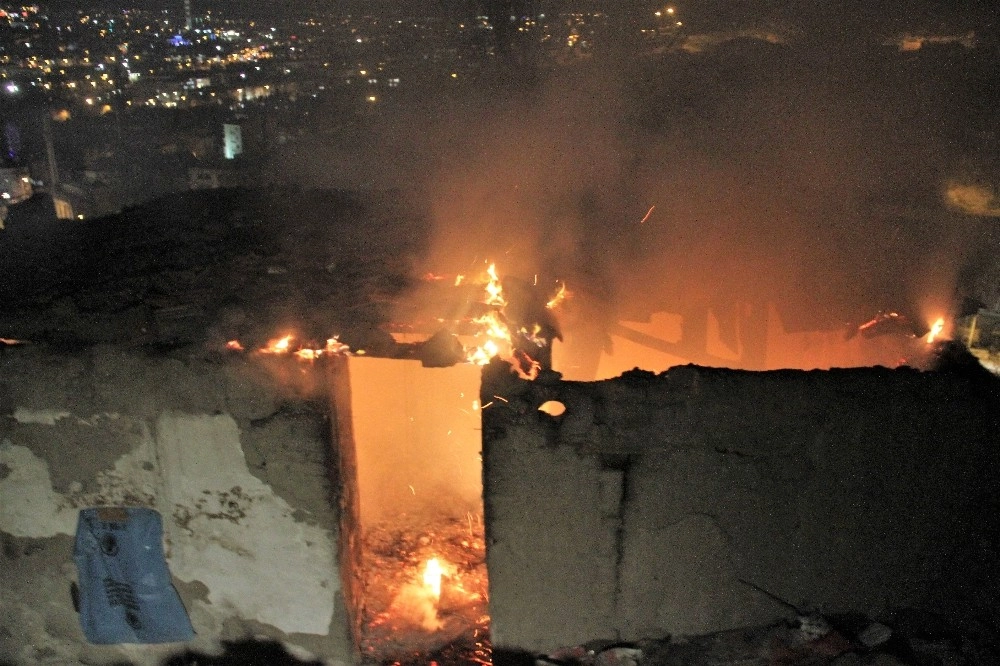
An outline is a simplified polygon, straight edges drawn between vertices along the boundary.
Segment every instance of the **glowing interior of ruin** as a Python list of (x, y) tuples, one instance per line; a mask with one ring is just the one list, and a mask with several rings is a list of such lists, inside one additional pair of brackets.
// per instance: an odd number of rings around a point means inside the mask
[(462, 652), (462, 660), (489, 663), (487, 593), (483, 515), (479, 390), (480, 367), (466, 364), (443, 368), (425, 368), (415, 361), (353, 357), (349, 362), (352, 424), (356, 461), (357, 526), (358, 556), (355, 571), (361, 585), (354, 610), (359, 628), (359, 646), (366, 659), (382, 662), (426, 661), (429, 655)]

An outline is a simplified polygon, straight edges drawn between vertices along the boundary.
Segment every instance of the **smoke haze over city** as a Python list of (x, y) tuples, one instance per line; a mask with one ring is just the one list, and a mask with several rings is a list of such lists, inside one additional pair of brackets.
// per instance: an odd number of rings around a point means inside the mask
[[(269, 38), (270, 65), (281, 82), (252, 104), (244, 99), (235, 113), (258, 118), (265, 156), (259, 181), (311, 187), (389, 191), (428, 216), (433, 228), (425, 256), (414, 259), (413, 274), (473, 272), (494, 260), (509, 273), (566, 280), (589, 303), (586, 312), (641, 319), (656, 311), (696, 306), (729, 312), (743, 303), (777, 303), (786, 327), (801, 328), (857, 324), (879, 310), (899, 310), (920, 321), (934, 311), (956, 312), (967, 298), (991, 305), (1000, 295), (996, 283), (997, 108), (989, 92), (997, 90), (995, 25), (985, 3), (884, 3), (847, 9), (804, 3), (716, 3), (426, 2), (294, 3), (278, 13), (251, 4), (226, 5), (224, 12), (266, 16), (279, 28), (253, 27)], [(183, 111), (136, 113), (136, 127), (181, 127)], [(220, 67), (223, 78), (257, 77), (260, 91), (275, 83), (249, 61)], [(166, 9), (181, 24), (185, 7), (181, 2), (145, 6)], [(327, 79), (303, 74), (315, 65)], [(288, 48), (288, 66), (276, 60)]]

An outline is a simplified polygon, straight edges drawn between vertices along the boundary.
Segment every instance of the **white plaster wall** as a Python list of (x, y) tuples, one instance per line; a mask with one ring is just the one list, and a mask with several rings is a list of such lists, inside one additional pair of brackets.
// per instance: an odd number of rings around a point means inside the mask
[[(330, 530), (300, 522), (294, 509), (267, 485), (250, 473), (241, 447), (239, 426), (231, 416), (168, 412), (160, 415), (152, 429), (144, 419), (111, 414), (78, 416), (65, 409), (30, 409), (19, 407), (11, 413), (16, 423), (0, 444), (0, 531), (12, 536), (40, 539), (75, 533), (78, 509), (92, 505), (143, 504), (159, 510), (164, 517), (167, 560), (172, 574), (182, 582), (199, 582), (207, 588), (207, 598), (188, 600), (188, 608), (200, 637), (221, 635), (224, 623), (234, 618), (272, 626), (287, 634), (330, 635), (339, 583), (335, 538)], [(62, 493), (54, 488), (51, 463), (18, 440), (19, 427), (42, 428), (52, 428), (52, 440), (60, 441), (83, 429), (100, 429), (113, 424), (120, 430), (124, 419), (135, 434), (132, 450), (117, 459), (112, 468), (99, 471), (94, 479), (73, 480)], [(75, 473), (74, 456), (89, 454), (66, 446), (67, 456), (55, 463), (63, 476)], [(71, 570), (71, 552), (67, 549), (63, 570)], [(51, 601), (67, 605), (69, 597)], [(9, 612), (24, 615), (27, 607)]]
[(326, 634), (330, 628), (339, 581), (335, 559), (336, 547), (328, 530), (304, 524), (293, 517), (293, 508), (249, 472), (240, 443), (238, 426), (229, 415), (190, 415), (171, 413), (161, 415), (156, 426), (159, 459), (164, 481), (161, 510), (165, 515), (171, 573), (185, 581), (199, 581), (208, 587), (208, 602), (194, 602), (220, 619), (233, 614), (271, 625), (289, 633)]
[[(108, 426), (119, 426), (126, 420), (138, 434), (135, 449), (119, 458), (112, 469), (100, 471), (93, 481), (94, 489), (84, 493), (82, 479), (74, 483), (63, 493), (54, 491), (48, 462), (27, 447), (7, 438), (0, 441), (0, 462), (9, 471), (0, 481), (0, 531), (19, 537), (42, 538), (63, 534), (75, 534), (78, 508), (99, 505), (140, 503), (153, 507), (160, 480), (155, 465), (155, 444), (143, 422), (109, 413), (80, 417), (63, 410), (51, 409), (36, 410), (18, 407), (12, 416), (19, 424), (48, 426), (67, 421), (76, 428), (92, 430)], [(72, 470), (75, 458), (80, 452), (67, 449), (64, 464)]]
[(14, 445), (8, 438), (0, 442), (0, 463), (9, 470), (6, 477), (0, 481), (0, 531), (19, 537), (41, 538), (61, 534), (74, 534), (77, 511), (68, 498), (52, 489), (47, 461), (36, 456), (27, 447)]

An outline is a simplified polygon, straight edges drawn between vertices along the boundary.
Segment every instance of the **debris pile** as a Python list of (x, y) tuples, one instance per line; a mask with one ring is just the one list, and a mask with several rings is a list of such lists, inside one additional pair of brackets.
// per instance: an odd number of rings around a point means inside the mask
[(600, 642), (558, 650), (550, 654), (534, 656), (534, 666), (702, 666), (709, 664), (716, 666), (984, 666), (1000, 664), (1000, 628), (991, 620), (956, 622), (936, 613), (913, 609), (897, 609), (883, 622), (858, 613), (824, 614), (813, 612), (767, 626), (724, 631), (702, 636), (645, 641), (634, 644)]

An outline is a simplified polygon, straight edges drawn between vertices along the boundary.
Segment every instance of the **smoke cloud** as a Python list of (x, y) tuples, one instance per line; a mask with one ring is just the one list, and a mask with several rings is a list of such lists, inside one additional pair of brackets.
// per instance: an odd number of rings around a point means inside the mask
[(932, 309), (954, 311), (958, 298), (982, 286), (988, 248), (997, 247), (987, 216), (996, 215), (996, 202), (985, 190), (948, 188), (953, 180), (972, 167), (996, 178), (988, 156), (996, 141), (986, 130), (995, 115), (977, 96), (969, 77), (995, 77), (974, 51), (956, 45), (904, 55), (871, 39), (861, 48), (840, 35), (767, 41), (740, 31), (700, 53), (676, 52), (638, 58), (608, 51), (588, 61), (550, 67), (528, 55), (484, 70), (476, 80), (409, 102), (393, 116), (380, 118), (362, 157), (352, 162), (358, 182), (398, 186), (429, 212), (434, 233), (414, 273), (470, 273), (495, 260), (503, 273), (560, 278), (589, 303), (587, 316), (640, 318), (702, 304), (730, 310), (742, 303), (775, 303), (789, 327), (822, 328), (863, 321), (880, 309), (903, 310), (917, 317)]

